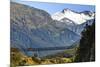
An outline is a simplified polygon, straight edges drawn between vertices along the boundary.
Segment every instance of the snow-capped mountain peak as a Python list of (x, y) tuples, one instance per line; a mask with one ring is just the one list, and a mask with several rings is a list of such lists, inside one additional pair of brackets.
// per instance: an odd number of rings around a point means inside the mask
[(71, 10), (67, 8), (65, 9), (63, 9), (62, 13), (71, 12)]
[[(89, 14), (83, 13), (85, 12), (79, 12), (81, 13), (77, 12), (76, 12), (72, 10), (68, 9), (65, 9), (61, 12), (57, 12), (51, 16), (53, 20), (61, 21), (62, 23), (62, 19), (67, 18), (69, 18), (65, 20), (71, 19), (70, 20), (74, 21), (75, 24), (81, 24), (87, 21), (88, 20), (94, 19), (94, 13), (92, 12), (89, 13), (88, 11)], [(67, 22), (66, 21), (66, 23), (67, 23)]]

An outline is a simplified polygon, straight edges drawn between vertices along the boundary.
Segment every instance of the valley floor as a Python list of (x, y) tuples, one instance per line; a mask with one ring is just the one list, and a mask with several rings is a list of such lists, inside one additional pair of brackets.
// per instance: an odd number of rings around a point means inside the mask
[(76, 51), (76, 48), (72, 48), (74, 49), (70, 49), (66, 50), (63, 52), (58, 53), (54, 55), (51, 55), (44, 57), (41, 58), (33, 56), (34, 57), (29, 57), (24, 55), (19, 51), (17, 49), (13, 49), (13, 52), (11, 52), (11, 67), (22, 66), (28, 66), (32, 65), (45, 64), (55, 64), (68, 63), (72, 63), (73, 62)]

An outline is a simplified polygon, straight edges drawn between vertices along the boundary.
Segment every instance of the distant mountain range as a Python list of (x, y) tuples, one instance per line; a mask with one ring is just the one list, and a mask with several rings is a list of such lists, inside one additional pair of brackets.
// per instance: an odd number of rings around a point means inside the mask
[(90, 25), (92, 24), (95, 17), (94, 18), (95, 14), (96, 13), (89, 11), (77, 12), (67, 8), (61, 11), (62, 12), (57, 12), (51, 16), (53, 20), (59, 21), (61, 21), (56, 24), (62, 25), (63, 23), (63, 27), (66, 27), (71, 30), (75, 32), (80, 35), (81, 31), (82, 31), (86, 24), (86, 23)]
[(89, 24), (93, 23), (94, 17), (94, 13), (92, 12), (86, 11), (78, 13), (79, 12), (75, 12), (69, 9), (65, 9), (61, 12), (58, 12), (51, 16), (51, 15), (46, 12), (47, 11), (42, 10), (32, 7), (25, 5), (12, 2), (11, 3), (11, 11), (10, 15), (11, 31), (11, 48), (18, 48), (25, 54), (29, 56), (33, 56), (33, 53), (37, 53), (40, 57), (45, 56), (51, 54), (52, 54), (63, 51), (64, 50), (60, 50), (42, 51), (37, 51), (31, 52), (33, 51), (27, 51), (28, 48), (40, 48), (57, 47), (62, 47), (64, 46), (69, 47), (73, 45), (76, 45), (80, 39), (81, 38), (81, 34), (80, 34), (84, 28), (87, 23)]
[(81, 12), (76, 12), (67, 8), (67, 9), (62, 10), (62, 12), (56, 12), (56, 13), (52, 15), (52, 19), (57, 20), (63, 22), (65, 22), (67, 24), (81, 24), (87, 21), (88, 20), (94, 19), (94, 12), (87, 11)]

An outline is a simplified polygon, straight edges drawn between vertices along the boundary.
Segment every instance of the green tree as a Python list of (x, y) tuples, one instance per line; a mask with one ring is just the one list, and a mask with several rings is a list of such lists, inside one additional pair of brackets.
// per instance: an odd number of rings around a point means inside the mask
[(82, 38), (81, 38), (79, 47), (76, 54), (75, 61), (76, 62), (84, 62), (95, 61), (95, 19), (93, 23), (91, 26), (87, 24), (86, 23), (86, 28), (85, 29), (82, 33)]

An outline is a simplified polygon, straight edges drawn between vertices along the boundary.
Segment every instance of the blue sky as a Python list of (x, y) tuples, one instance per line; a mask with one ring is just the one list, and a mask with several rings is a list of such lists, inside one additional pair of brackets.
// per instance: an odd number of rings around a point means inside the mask
[(11, 1), (15, 1), (15, 2), (24, 4), (37, 8), (47, 11), (49, 14), (54, 14), (56, 12), (61, 11), (66, 8), (68, 8), (75, 11), (79, 12), (84, 11), (94, 11), (95, 13), (95, 6), (93, 5), (83, 5), (73, 4), (69, 4), (65, 3), (67, 4), (55, 3), (47, 3), (41, 2), (27, 1), (13, 0)]

